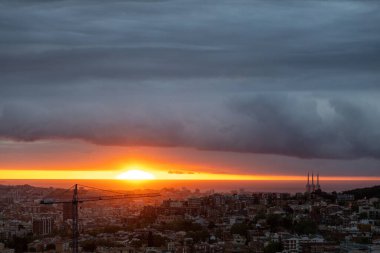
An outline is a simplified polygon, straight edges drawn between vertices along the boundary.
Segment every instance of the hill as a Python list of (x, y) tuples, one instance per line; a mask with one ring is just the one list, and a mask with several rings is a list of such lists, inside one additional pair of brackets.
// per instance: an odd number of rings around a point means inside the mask
[(371, 187), (363, 188), (362, 188), (345, 191), (342, 193), (347, 194), (351, 194), (355, 196), (355, 199), (361, 199), (365, 197), (368, 198), (376, 197), (380, 198), (380, 185)]

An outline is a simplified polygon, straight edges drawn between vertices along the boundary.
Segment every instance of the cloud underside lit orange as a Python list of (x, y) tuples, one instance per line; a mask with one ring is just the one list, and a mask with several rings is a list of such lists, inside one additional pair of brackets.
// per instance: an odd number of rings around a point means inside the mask
[[(29, 143), (10, 142), (2, 142), (0, 156), (0, 179), (116, 179), (123, 173), (135, 169), (153, 173), (155, 180), (278, 180), (287, 181), (292, 180), (305, 181), (307, 171), (319, 172), (322, 180), (343, 180), (348, 181), (373, 180), (380, 180), (380, 175), (370, 176), (359, 161), (335, 161), (337, 170), (330, 164), (331, 160), (319, 161), (307, 161), (294, 158), (266, 155), (239, 154), (228, 152), (219, 152), (203, 151), (187, 148), (120, 147), (98, 146), (79, 141), (55, 140), (53, 141), (41, 141)], [(341, 172), (345, 172), (344, 176), (339, 176)], [(355, 170), (355, 175), (352, 168), (362, 168)]]
[[(74, 179), (92, 179), (96, 180), (105, 179), (118, 179), (118, 176), (126, 171), (74, 171), (56, 170), (52, 171), (42, 170), (0, 170), (0, 179)], [(165, 171), (156, 171), (154, 172), (148, 172), (154, 175), (154, 180), (248, 180), (290, 181), (305, 181), (305, 176), (277, 175), (250, 175), (228, 174), (195, 173), (193, 174), (171, 174)], [(355, 181), (366, 180), (380, 180), (380, 177), (341, 177), (329, 176), (327, 177), (321, 177), (321, 180), (335, 180), (340, 181), (351, 180)], [(119, 178), (119, 180), (129, 180), (125, 179)]]

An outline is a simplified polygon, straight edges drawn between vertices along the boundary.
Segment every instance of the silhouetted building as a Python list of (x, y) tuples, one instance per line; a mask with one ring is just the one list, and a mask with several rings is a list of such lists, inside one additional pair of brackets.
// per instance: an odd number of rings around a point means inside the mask
[(317, 173), (316, 178), (316, 184), (314, 181), (314, 173), (312, 173), (311, 182), (310, 184), (310, 174), (308, 171), (307, 180), (306, 188), (305, 192), (307, 193), (311, 193), (321, 189), (319, 178), (319, 173)]
[(63, 203), (63, 211), (62, 213), (63, 217), (63, 221), (65, 221), (71, 219), (72, 219), (72, 203)]
[(41, 217), (39, 218), (34, 218), (33, 220), (33, 224), (32, 228), (33, 230), (33, 234), (38, 235), (47, 235), (52, 233), (53, 229), (54, 222), (52, 217)]

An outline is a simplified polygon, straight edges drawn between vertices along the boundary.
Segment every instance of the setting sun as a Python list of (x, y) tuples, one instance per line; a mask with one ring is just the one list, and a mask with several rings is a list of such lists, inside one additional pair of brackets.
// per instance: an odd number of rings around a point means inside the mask
[(133, 169), (123, 173), (117, 176), (117, 179), (126, 180), (150, 180), (155, 179), (155, 176), (151, 173), (145, 171)]

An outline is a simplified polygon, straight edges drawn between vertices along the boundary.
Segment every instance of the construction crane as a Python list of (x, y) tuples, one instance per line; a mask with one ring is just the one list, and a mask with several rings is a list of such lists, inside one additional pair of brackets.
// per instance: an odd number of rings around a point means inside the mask
[[(107, 196), (108, 195), (100, 196), (92, 196), (81, 198), (78, 197), (78, 184), (76, 184), (69, 188), (66, 192), (72, 188), (73, 188), (73, 195), (72, 199), (57, 200), (52, 198), (48, 198), (40, 200), (40, 204), (48, 205), (55, 204), (61, 204), (70, 203), (72, 206), (72, 253), (78, 253), (78, 240), (79, 236), (78, 223), (78, 207), (79, 203), (87, 202), (91, 201), (110, 200), (121, 199), (134, 198), (157, 197), (161, 195), (157, 193), (135, 194), (124, 194), (118, 193), (117, 195)], [(116, 193), (116, 192), (82, 185), (81, 186), (98, 190), (111, 192)]]

